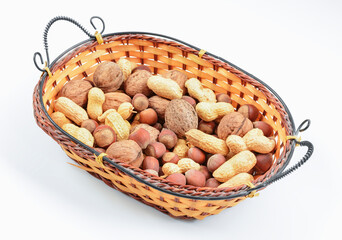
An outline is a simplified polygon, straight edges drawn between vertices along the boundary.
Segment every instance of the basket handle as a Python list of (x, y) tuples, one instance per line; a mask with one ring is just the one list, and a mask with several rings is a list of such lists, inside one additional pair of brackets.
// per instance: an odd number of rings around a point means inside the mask
[[(96, 31), (95, 35), (93, 35), (88, 31), (79, 23), (75, 20), (69, 17), (63, 16), (57, 16), (50, 20), (48, 24), (46, 25), (43, 36), (44, 46), (46, 55), (46, 59), (45, 66), (44, 68), (39, 67), (37, 61), (37, 56), (38, 56), (41, 63), (42, 64), (44, 64), (43, 59), (41, 53), (37, 52), (34, 53), (33, 58), (34, 63), (37, 69), (43, 72), (44, 71), (48, 71), (48, 69), (50, 65), (50, 61), (48, 49), (48, 42), (47, 37), (50, 27), (56, 22), (61, 20), (70, 22), (72, 23), (81, 29), (88, 37), (93, 38), (97, 38), (96, 33), (98, 32)], [(102, 25), (102, 30), (98, 33), (102, 34), (105, 29), (105, 24), (102, 18), (101, 18), (97, 16), (94, 16), (90, 18), (90, 22), (94, 29), (98, 29), (96, 28), (94, 23), (94, 19), (98, 19), (101, 21)]]
[[(314, 149), (314, 147), (312, 143), (308, 141), (301, 141), (297, 139), (299, 138), (294, 138), (289, 140), (293, 140), (297, 147), (298, 146), (305, 146), (307, 147), (307, 151), (300, 161), (299, 161), (294, 165), (285, 171), (282, 170), (268, 180), (257, 186), (248, 190), (249, 194), (250, 193), (254, 191), (265, 187), (283, 178), (299, 168), (300, 167), (312, 156)], [(307, 118), (306, 120), (302, 122), (296, 131), (295, 134), (296, 135), (300, 132), (302, 132), (308, 129), (310, 125), (311, 121)]]

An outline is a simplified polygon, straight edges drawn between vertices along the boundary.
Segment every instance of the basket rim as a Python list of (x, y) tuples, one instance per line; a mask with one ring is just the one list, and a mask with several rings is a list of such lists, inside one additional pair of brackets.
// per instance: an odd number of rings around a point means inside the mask
[[(276, 172), (273, 176), (253, 188), (243, 187), (236, 193), (225, 196), (200, 196), (180, 193), (160, 187), (142, 178), (135, 174), (129, 169), (113, 161), (107, 157), (103, 157), (103, 161), (104, 161), (121, 171), (138, 181), (148, 186), (157, 190), (174, 196), (196, 200), (226, 200), (248, 196), (253, 190), (261, 190), (267, 186), (266, 182), (270, 180), (285, 169), (289, 163), (293, 155), (294, 151), (295, 143), (291, 141), (290, 146), (290, 150), (287, 158), (281, 167)], [(295, 130), (295, 124), (290, 110), (280, 96), (267, 84), (258, 78), (223, 58), (206, 51), (205, 54), (211, 57), (229, 65), (245, 74), (249, 77), (262, 84), (269, 91), (274, 95), (284, 108), (288, 116), (289, 122), (294, 132)], [(72, 141), (86, 149), (97, 156), (101, 153), (83, 143), (66, 132), (52, 120), (45, 107), (43, 101), (43, 88), (48, 74), (46, 71), (41, 75), (38, 87), (39, 102), (44, 113), (50, 122), (61, 132), (72, 140)], [(197, 51), (202, 49), (178, 39), (165, 35), (156, 33), (136, 31), (126, 31), (124, 32), (117, 32), (105, 34), (104, 33), (103, 38), (123, 35), (140, 35), (158, 37), (184, 45)], [(67, 55), (70, 52), (80, 46), (87, 43), (96, 42), (92, 37), (78, 43), (77, 43), (64, 51), (53, 60), (48, 67), (50, 69), (61, 59)]]

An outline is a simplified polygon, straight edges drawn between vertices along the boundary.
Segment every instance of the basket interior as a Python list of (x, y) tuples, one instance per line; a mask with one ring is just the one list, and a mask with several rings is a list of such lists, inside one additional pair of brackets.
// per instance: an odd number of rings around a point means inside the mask
[(42, 97), (44, 106), (49, 114), (53, 112), (54, 104), (59, 92), (65, 83), (74, 79), (85, 79), (92, 80), (93, 74), (99, 63), (107, 61), (116, 61), (120, 58), (125, 58), (140, 65), (144, 65), (149, 66), (154, 74), (162, 74), (167, 71), (174, 69), (186, 73), (189, 78), (195, 77), (199, 79), (203, 85), (213, 90), (217, 93), (226, 93), (231, 97), (233, 106), (237, 108), (241, 105), (248, 104), (252, 104), (258, 108), (261, 113), (259, 119), (268, 123), (273, 127), (276, 141), (277, 149), (274, 155), (274, 163), (271, 169), (262, 177), (258, 179), (255, 183), (261, 182), (275, 174), (284, 163), (290, 150), (290, 145), (285, 136), (292, 135), (293, 130), (286, 111), (279, 100), (262, 84), (235, 68), (224, 62), (207, 55), (199, 56), (197, 50), (179, 43), (163, 39), (137, 34), (116, 36), (115, 35), (104, 37), (104, 43), (100, 45), (93, 41), (90, 41), (71, 51), (55, 63), (50, 69), (53, 75), (45, 79), (42, 91)]

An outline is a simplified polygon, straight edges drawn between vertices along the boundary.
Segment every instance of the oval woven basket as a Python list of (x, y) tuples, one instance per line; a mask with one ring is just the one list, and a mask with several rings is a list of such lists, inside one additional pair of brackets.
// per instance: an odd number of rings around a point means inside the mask
[[(252, 197), (258, 191), (301, 166), (311, 156), (313, 149), (312, 144), (306, 141), (301, 142), (289, 140), (289, 136), (297, 135), (292, 117), (287, 107), (278, 95), (268, 86), (260, 80), (221, 58), (173, 38), (157, 34), (133, 32), (125, 32), (94, 36), (87, 33), (90, 38), (73, 46), (64, 52), (50, 64), (48, 56), (47, 43), (47, 33), (51, 25), (58, 20), (66, 20), (75, 24), (85, 31), (76, 21), (65, 17), (57, 17), (50, 21), (44, 34), (45, 47), (47, 55), (47, 65), (39, 81), (34, 90), (33, 100), (34, 114), (37, 124), (58, 143), (68, 156), (76, 162), (78, 167), (85, 170), (111, 187), (120, 191), (162, 212), (174, 217), (202, 219), (208, 216), (216, 214), (235, 205), (248, 197)], [(244, 104), (252, 104), (258, 108), (261, 114), (259, 119), (268, 123), (272, 126), (275, 132), (276, 148), (273, 165), (269, 171), (255, 181), (253, 188), (245, 186), (233, 188), (210, 188), (178, 185), (116, 160), (105, 157), (101, 158), (97, 157), (100, 153), (89, 147), (71, 136), (54, 123), (49, 116), (54, 110), (54, 103), (60, 90), (66, 82), (75, 79), (91, 79), (98, 64), (107, 61), (116, 61), (121, 58), (125, 58), (140, 65), (149, 66), (153, 74), (162, 74), (168, 70), (175, 69), (185, 73), (190, 78), (198, 78), (204, 86), (213, 90), (217, 93), (227, 93), (231, 98), (235, 109)], [(293, 167), (284, 172), (284, 169), (292, 156), (296, 144), (308, 146), (308, 152), (302, 160)], [(310, 125), (308, 120), (298, 130), (304, 130)], [(35, 58), (41, 54), (35, 53)]]

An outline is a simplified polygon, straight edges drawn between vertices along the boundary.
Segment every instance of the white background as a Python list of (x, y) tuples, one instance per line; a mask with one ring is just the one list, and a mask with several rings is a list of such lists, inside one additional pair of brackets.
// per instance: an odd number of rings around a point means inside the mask
[[(342, 6), (341, 1), (259, 1), (152, 1), (59, 1), (9, 1), (2, 5), (0, 18), (1, 30), (0, 151), (0, 192), (0, 239), (202, 239), (341, 239), (340, 232), (342, 208), (341, 203), (342, 177), (341, 138), (341, 106)], [(305, 165), (291, 175), (261, 191), (259, 197), (249, 199), (234, 207), (200, 221), (188, 221), (176, 220), (136, 201), (110, 188), (87, 173), (68, 164), (69, 160), (57, 144), (36, 125), (33, 115), (32, 102), (33, 89), (41, 74), (33, 65), (32, 57), (35, 50), (44, 53), (42, 36), (46, 23), (55, 15), (66, 15), (76, 19), (92, 32), (89, 20), (91, 16), (100, 15), (106, 22), (106, 33), (121, 31), (149, 31), (173, 36), (225, 58), (268, 83), (285, 101), (292, 113), (297, 126), (306, 118), (312, 119), (312, 126), (302, 134), (302, 138), (312, 141), (315, 146), (314, 155)], [(67, 48), (87, 38), (81, 31), (71, 24), (59, 22), (52, 27), (48, 37), (51, 60)], [(297, 148), (292, 163), (298, 160), (305, 153), (305, 149)]]

